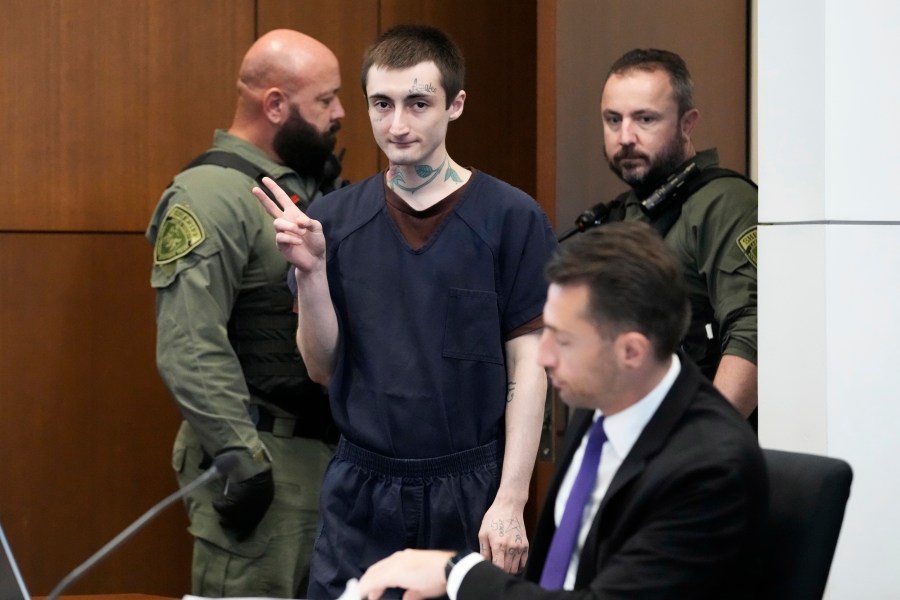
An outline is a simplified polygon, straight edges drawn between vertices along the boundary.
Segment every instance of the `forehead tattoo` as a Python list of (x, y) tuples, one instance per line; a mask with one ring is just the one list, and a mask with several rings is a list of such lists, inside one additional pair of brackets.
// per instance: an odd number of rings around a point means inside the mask
[(417, 78), (415, 78), (409, 91), (410, 94), (436, 93), (436, 88), (430, 83), (419, 83)]

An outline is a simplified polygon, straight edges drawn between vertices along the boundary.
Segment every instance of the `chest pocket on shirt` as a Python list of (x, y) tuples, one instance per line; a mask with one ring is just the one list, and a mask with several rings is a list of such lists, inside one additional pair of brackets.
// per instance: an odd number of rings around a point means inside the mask
[(450, 288), (449, 293), (443, 343), (443, 357), (482, 361), (503, 364), (503, 357), (497, 294), (489, 291)]

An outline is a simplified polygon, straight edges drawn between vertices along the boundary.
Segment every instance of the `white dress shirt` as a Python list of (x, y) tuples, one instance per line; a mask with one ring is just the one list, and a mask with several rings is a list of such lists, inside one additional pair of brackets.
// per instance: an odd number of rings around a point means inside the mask
[[(602, 426), (608, 439), (603, 445), (597, 476), (592, 493), (583, 513), (581, 528), (563, 586), (567, 590), (573, 590), (582, 548), (603, 498), (614, 476), (647, 424), (656, 411), (680, 372), (681, 366), (677, 355), (673, 355), (670, 367), (666, 374), (653, 390), (635, 404), (615, 414), (606, 417)], [(557, 526), (560, 522), (568, 499), (583, 458), (590, 429), (588, 429), (575, 453), (560, 487), (554, 508), (554, 519)], [(594, 423), (602, 414), (598, 409), (593, 418)]]

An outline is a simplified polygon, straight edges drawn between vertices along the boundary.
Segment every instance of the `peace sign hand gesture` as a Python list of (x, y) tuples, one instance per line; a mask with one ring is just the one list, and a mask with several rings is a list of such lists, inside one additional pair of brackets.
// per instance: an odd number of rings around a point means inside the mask
[(323, 267), (326, 247), (324, 234), (321, 223), (309, 217), (296, 206), (287, 194), (275, 181), (268, 177), (264, 177), (261, 182), (273, 193), (281, 208), (259, 187), (253, 187), (252, 192), (263, 206), (269, 215), (273, 217), (276, 233), (275, 240), (282, 255), (303, 274), (308, 274), (317, 269)]

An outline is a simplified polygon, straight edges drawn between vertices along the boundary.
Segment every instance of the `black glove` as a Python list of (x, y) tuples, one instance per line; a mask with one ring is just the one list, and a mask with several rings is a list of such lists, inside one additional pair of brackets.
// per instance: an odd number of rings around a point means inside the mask
[(221, 517), (220, 522), (223, 528), (233, 531), (238, 541), (245, 541), (253, 532), (265, 515), (274, 498), (275, 489), (271, 466), (246, 479), (238, 481), (227, 481), (225, 488), (225, 492), (222, 498), (213, 502), (213, 506)]

